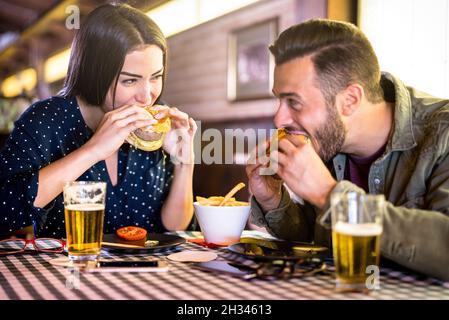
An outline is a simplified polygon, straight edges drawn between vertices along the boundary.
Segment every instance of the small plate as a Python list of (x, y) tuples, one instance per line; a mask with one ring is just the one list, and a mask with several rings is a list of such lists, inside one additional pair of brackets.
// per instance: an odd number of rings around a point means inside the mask
[(325, 258), (329, 253), (328, 248), (307, 243), (299, 242), (280, 241), (251, 238), (242, 238), (241, 242), (231, 245), (227, 249), (232, 252), (239, 254), (251, 259), (262, 260), (289, 260), (312, 259), (316, 258), (321, 259)]
[[(115, 245), (111, 245), (103, 244), (102, 249), (109, 251), (119, 252), (126, 253), (145, 253), (160, 250), (170, 249), (171, 248), (177, 246), (186, 242), (186, 240), (180, 236), (167, 234), (153, 233), (148, 233), (146, 239), (139, 240), (135, 241), (127, 241), (120, 238), (115, 234), (105, 234), (103, 238), (103, 242), (107, 242), (117, 244)], [(160, 242), (157, 245), (149, 247), (144, 246), (146, 240), (156, 240)], [(141, 248), (130, 248), (125, 245), (139, 246)], [(124, 247), (120, 247), (121, 244)]]

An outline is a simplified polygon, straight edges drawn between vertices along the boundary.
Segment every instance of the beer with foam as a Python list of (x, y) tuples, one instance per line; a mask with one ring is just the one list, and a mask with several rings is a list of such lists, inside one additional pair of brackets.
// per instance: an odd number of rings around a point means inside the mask
[[(383, 229), (382, 222), (382, 218), (385, 207), (385, 199), (383, 195), (365, 194), (354, 192), (349, 192), (345, 193), (337, 193), (331, 194), (332, 229), (333, 254), (336, 273), (336, 287), (338, 291), (364, 291), (374, 288), (371, 284), (372, 280), (373, 270), (379, 270), (380, 250), (380, 242)], [(378, 277), (379, 272), (373, 275)], [(377, 278), (375, 282), (378, 283)]]
[(65, 221), (67, 241), (68, 253), (69, 258), (74, 266), (85, 267), (90, 261), (96, 262), (100, 256), (105, 210), (106, 182), (84, 181), (68, 182), (64, 187), (64, 199)]
[(382, 232), (382, 226), (374, 223), (358, 224), (353, 224), (342, 222), (337, 222), (332, 233), (334, 257), (334, 262), (336, 270), (338, 284), (342, 286), (354, 284), (359, 284), (364, 285), (369, 274), (367, 274), (367, 267), (371, 265), (379, 266), (380, 248), (380, 236)]

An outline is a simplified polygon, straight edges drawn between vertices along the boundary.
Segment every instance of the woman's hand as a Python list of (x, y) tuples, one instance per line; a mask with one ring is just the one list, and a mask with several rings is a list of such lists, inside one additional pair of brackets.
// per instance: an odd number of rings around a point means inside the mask
[(131, 132), (139, 128), (152, 125), (157, 123), (144, 108), (137, 106), (123, 106), (115, 110), (106, 113), (101, 121), (92, 137), (83, 147), (88, 149), (95, 154), (98, 161), (104, 160), (117, 151)]
[(171, 118), (171, 129), (165, 136), (163, 144), (163, 149), (172, 157), (172, 161), (176, 164), (182, 163), (183, 164), (194, 164), (194, 136), (197, 130), (197, 126), (194, 120), (185, 113), (180, 111), (176, 107), (158, 106), (153, 108), (160, 111), (155, 117), (158, 120), (167, 116)]

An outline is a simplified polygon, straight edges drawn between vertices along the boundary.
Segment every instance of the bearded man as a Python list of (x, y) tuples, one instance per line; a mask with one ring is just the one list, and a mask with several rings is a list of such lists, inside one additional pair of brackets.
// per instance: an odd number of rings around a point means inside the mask
[[(283, 239), (310, 242), (331, 247), (329, 201), (332, 194), (340, 192), (384, 194), (387, 202), (383, 220), (383, 233), (381, 239), (381, 255), (389, 260), (414, 270), (444, 279), (449, 279), (449, 101), (436, 98), (406, 86), (397, 77), (380, 71), (378, 60), (370, 43), (360, 29), (348, 23), (319, 19), (308, 21), (285, 30), (270, 48), (275, 60), (273, 92), (278, 101), (278, 109), (274, 118), (275, 127), (306, 135), (311, 143), (291, 135), (280, 141), (278, 150), (271, 153), (270, 162), (276, 161), (278, 167), (275, 175), (260, 174), (264, 164), (258, 160), (247, 165), (252, 207), (251, 222), (266, 229), (272, 234)], [(291, 198), (300, 198), (299, 203)], [(258, 147), (264, 151), (266, 145)]]

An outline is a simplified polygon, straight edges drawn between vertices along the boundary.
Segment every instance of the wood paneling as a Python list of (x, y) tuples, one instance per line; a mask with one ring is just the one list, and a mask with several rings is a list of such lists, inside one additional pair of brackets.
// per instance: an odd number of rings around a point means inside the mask
[[(222, 121), (228, 119), (235, 119), (265, 117), (269, 117), (274, 114), (276, 106), (274, 99), (268, 99), (239, 102), (229, 102), (227, 98), (227, 65), (228, 37), (233, 30), (241, 28), (273, 18), (278, 18), (279, 30), (283, 30), (289, 26), (297, 22), (297, 0), (269, 0), (254, 4), (183, 32), (168, 39), (170, 52), (169, 57), (168, 76), (164, 96), (165, 100), (170, 104), (175, 106), (188, 113), (197, 120), (216, 121)], [(317, 3), (322, 1), (313, 1)]]
[[(234, 186), (240, 182), (244, 182), (248, 186), (248, 181), (244, 164), (237, 164), (236, 161), (228, 164), (221, 163), (206, 164), (201, 158), (201, 162), (195, 166), (194, 183), (194, 195), (205, 196), (224, 195)], [(269, 135), (270, 129), (274, 129), (272, 117), (268, 117), (250, 121), (245, 120), (216, 122), (212, 123), (202, 123), (201, 128), (202, 133), (210, 128), (217, 129), (221, 134), (221, 145), (222, 163), (228, 159), (232, 159), (236, 151), (236, 143), (234, 140), (232, 149), (225, 149), (225, 130), (233, 130), (240, 129), (244, 131), (247, 129), (264, 129)], [(236, 196), (239, 200), (246, 201), (249, 197), (249, 190), (247, 186), (246, 188), (240, 191)], [(252, 144), (245, 140), (244, 147), (245, 154), (251, 151), (249, 145)], [(201, 150), (211, 142), (207, 141), (203, 141)], [(196, 154), (197, 164), (201, 154)]]

